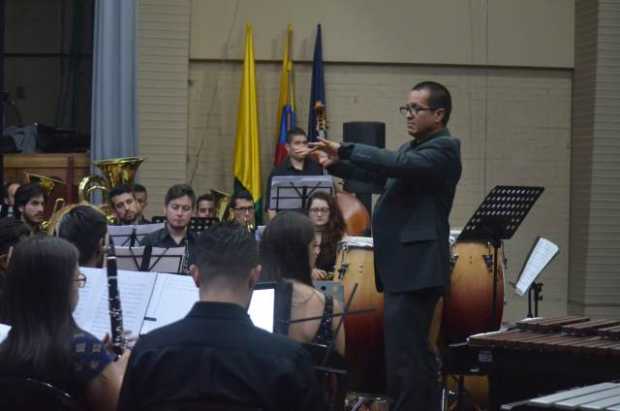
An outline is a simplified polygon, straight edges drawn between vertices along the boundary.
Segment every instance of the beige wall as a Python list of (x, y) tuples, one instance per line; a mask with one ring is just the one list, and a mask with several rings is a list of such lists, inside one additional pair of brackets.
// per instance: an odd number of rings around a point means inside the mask
[[(432, 2), (392, 1), (389, 10), (373, 2), (353, 1), (307, 3), (300, 1), (239, 1), (222, 2), (194, 0), (188, 10), (188, 0), (177, 0), (166, 3), (184, 16), (192, 14), (189, 57), (180, 44), (174, 58), (180, 75), (170, 87), (178, 98), (173, 110), (187, 114), (187, 162), (168, 162), (159, 172), (155, 166), (142, 173), (149, 181), (172, 180), (184, 173), (199, 193), (209, 188), (232, 189), (232, 158), (240, 82), (243, 24), (250, 21), (254, 27), (257, 62), (257, 75), (263, 176), (267, 176), (272, 162), (282, 35), (288, 22), (294, 23), (294, 58), (306, 61), (311, 59), (316, 21), (322, 21), (324, 33), (325, 70), (330, 136), (339, 139), (344, 121), (371, 120), (386, 122), (387, 146), (393, 148), (407, 139), (397, 107), (405, 100), (407, 90), (417, 81), (431, 79), (445, 83), (453, 93), (454, 111), (449, 128), (461, 138), (464, 169), (452, 215), (452, 226), (462, 226), (490, 188), (497, 184), (540, 184), (548, 188), (515, 237), (506, 244), (509, 266), (508, 277), (513, 281), (534, 238), (540, 234), (558, 243), (563, 251), (544, 274), (545, 285), (542, 312), (547, 315), (566, 312), (569, 199), (573, 1), (440, 1)], [(298, 116), (301, 126), (306, 128), (310, 81), (310, 63), (295, 63)], [(526, 301), (508, 292), (506, 319), (512, 320), (525, 314)], [(154, 137), (141, 133), (141, 147), (174, 154), (178, 148), (167, 145), (160, 149)], [(157, 37), (176, 33), (181, 43), (185, 38), (185, 28), (176, 20)], [(142, 0), (142, 20), (151, 10), (150, 3), (163, 4), (159, 0)], [(141, 73), (158, 63), (156, 54), (150, 61), (141, 60)], [(428, 16), (442, 15), (444, 23), (439, 31)], [(183, 58), (188, 66), (188, 86), (182, 86)], [(180, 140), (185, 125), (174, 122)], [(161, 14), (155, 19), (159, 23), (168, 18)], [(182, 104), (183, 93), (187, 93), (186, 105)], [(416, 23), (400, 18), (405, 15)]]
[[(373, 0), (317, 0), (310, 2), (299, 0), (244, 0), (223, 2), (218, 0), (193, 0), (192, 6), (191, 59), (238, 58), (243, 36), (243, 25), (247, 22), (254, 25), (256, 59), (281, 59), (282, 32), (288, 22), (295, 28), (293, 56), (296, 60), (311, 60), (316, 24), (322, 23), (324, 32), (324, 60), (344, 62), (409, 63), (550, 67), (573, 67), (573, 0), (393, 0), (381, 2)], [(226, 47), (230, 32), (230, 47)]]

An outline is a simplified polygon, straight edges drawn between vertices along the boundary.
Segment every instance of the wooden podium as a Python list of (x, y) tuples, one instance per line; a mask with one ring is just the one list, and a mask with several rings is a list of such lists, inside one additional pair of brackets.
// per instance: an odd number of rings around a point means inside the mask
[[(23, 184), (27, 181), (25, 174), (26, 172), (49, 177), (53, 177), (63, 181), (65, 185), (57, 185), (48, 200), (46, 206), (46, 218), (52, 210), (56, 198), (64, 198), (67, 203), (73, 203), (78, 201), (77, 187), (81, 179), (86, 176), (90, 175), (90, 161), (88, 153), (41, 153), (39, 154), (4, 154), (4, 174), (5, 182), (17, 181)], [(72, 184), (65, 184), (68, 182)]]

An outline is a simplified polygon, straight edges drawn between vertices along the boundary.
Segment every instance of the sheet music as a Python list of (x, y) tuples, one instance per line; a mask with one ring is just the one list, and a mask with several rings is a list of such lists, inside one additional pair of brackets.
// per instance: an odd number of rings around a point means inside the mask
[(133, 245), (139, 245), (139, 244), (145, 236), (153, 232), (164, 228), (165, 224), (163, 223), (156, 223), (154, 224), (128, 225), (108, 225), (108, 232), (113, 239), (116, 246), (130, 246), (131, 235), (135, 233), (136, 239), (136, 243)]
[[(80, 327), (101, 339), (110, 331), (110, 322), (108, 300), (107, 278), (105, 269), (80, 267), (80, 269), (87, 277), (86, 287), (79, 289), (79, 301), (74, 313), (74, 319)], [(141, 328), (147, 308), (157, 277), (156, 273), (141, 272), (122, 270), (118, 270), (118, 284), (123, 314), (123, 325), (125, 330), (137, 335)]]
[(515, 287), (516, 293), (521, 296), (525, 295), (532, 284), (552, 259), (559, 251), (559, 247), (551, 241), (541, 237), (537, 241), (533, 247), (526, 262)]
[(0, 343), (5, 340), (8, 336), (9, 332), (11, 328), (9, 325), (4, 324), (0, 323)]
[(144, 334), (156, 328), (164, 326), (181, 319), (188, 313), (194, 304), (199, 298), (198, 290), (191, 276), (173, 274), (159, 273), (156, 280), (151, 298), (140, 334)]
[[(184, 318), (199, 299), (199, 292), (191, 276), (174, 274), (158, 273), (156, 281), (140, 334), (145, 334), (152, 330), (169, 324)], [(275, 299), (275, 289), (254, 289), (248, 313), (254, 325), (273, 333), (273, 323)]]

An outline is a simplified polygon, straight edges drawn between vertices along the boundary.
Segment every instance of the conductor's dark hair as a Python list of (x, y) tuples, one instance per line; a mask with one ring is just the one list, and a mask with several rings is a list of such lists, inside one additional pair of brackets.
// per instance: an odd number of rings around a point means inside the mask
[(298, 127), (293, 127), (287, 131), (286, 138), (286, 143), (289, 144), (291, 143), (294, 136), (299, 136), (297, 135), (306, 136), (306, 133), (302, 128)]
[(304, 214), (294, 211), (279, 212), (265, 229), (261, 238), (260, 247), (260, 256), (263, 269), (260, 280), (275, 281), (288, 278), (298, 280), (305, 284), (312, 286), (311, 271), (309, 259), (309, 246), (314, 237), (315, 230), (311, 220)]
[(199, 268), (205, 285), (215, 278), (226, 278), (233, 283), (237, 283), (246, 279), (250, 271), (258, 265), (258, 249), (254, 235), (241, 225), (235, 222), (225, 222), (215, 225), (204, 231), (197, 240), (194, 246), (195, 263)]
[(176, 184), (171, 186), (167, 192), (165, 198), (165, 205), (167, 206), (170, 202), (174, 200), (182, 197), (187, 196), (191, 199), (192, 208), (194, 207), (196, 198), (193, 188), (187, 184)]
[(107, 232), (107, 222), (105, 217), (102, 213), (91, 206), (85, 205), (81, 205), (73, 208), (62, 217), (58, 227), (58, 236), (68, 241), (78, 248), (79, 254), (79, 261), (80, 265), (84, 265), (92, 259), (96, 255)]
[(420, 91), (421, 90), (429, 90), (429, 106), (433, 109), (443, 108), (445, 112), (442, 121), (445, 127), (448, 122), (451, 114), (452, 106), (451, 96), (450, 93), (446, 87), (439, 83), (431, 81), (424, 81), (415, 85), (412, 90)]

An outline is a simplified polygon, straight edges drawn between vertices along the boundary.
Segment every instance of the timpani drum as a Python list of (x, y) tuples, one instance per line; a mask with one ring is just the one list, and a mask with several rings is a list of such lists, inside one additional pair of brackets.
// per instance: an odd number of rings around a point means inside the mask
[(344, 286), (345, 305), (349, 300), (352, 292), (357, 283), (357, 289), (349, 307), (349, 311), (372, 310), (368, 313), (347, 315), (345, 319), (346, 345), (346, 358), (350, 368), (350, 388), (355, 391), (382, 393), (385, 389), (384, 333), (383, 322), (384, 305), (383, 294), (376, 291), (373, 246), (373, 239), (369, 237), (347, 237), (339, 243), (336, 261), (336, 278), (340, 278)]

